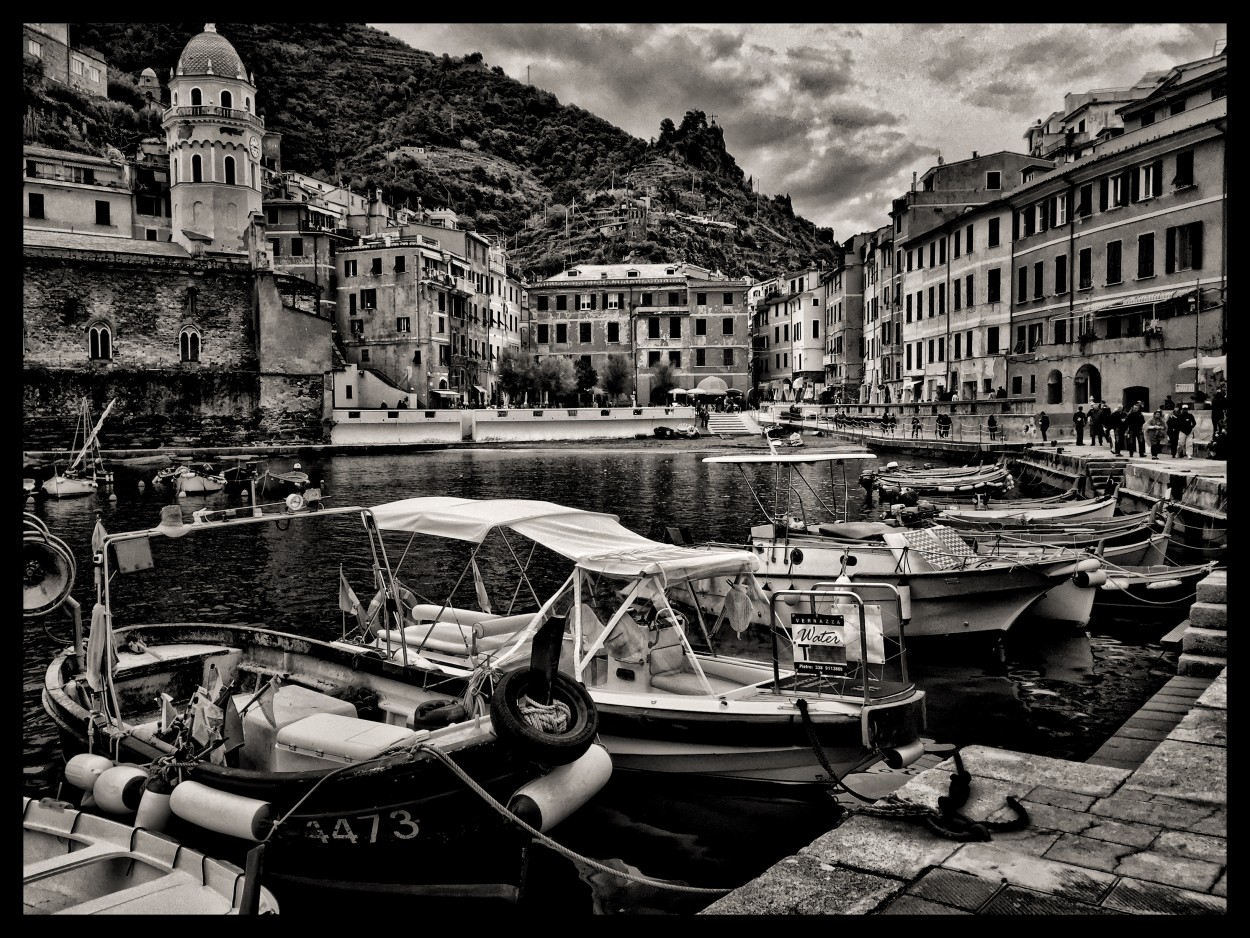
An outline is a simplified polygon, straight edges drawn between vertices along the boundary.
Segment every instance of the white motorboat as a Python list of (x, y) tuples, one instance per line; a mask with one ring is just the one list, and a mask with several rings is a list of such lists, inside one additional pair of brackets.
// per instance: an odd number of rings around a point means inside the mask
[[(869, 584), (763, 594), (753, 576), (760, 562), (753, 552), (734, 547), (703, 549), (660, 543), (623, 528), (615, 516), (527, 499), (413, 498), (374, 507), (370, 513), (382, 533), (402, 538), (402, 551), (387, 551), (413, 561), (400, 592), (405, 624), (401, 629), (373, 622), (384, 601), (376, 595), (366, 610), (350, 602), (352, 630), (342, 642), (349, 648), (369, 647), (392, 661), (423, 660), (461, 667), (486, 663), (505, 669), (536, 644), (536, 629), (553, 617), (564, 622), (560, 668), (585, 684), (598, 710), (601, 735), (615, 770), (684, 776), (726, 789), (764, 785), (776, 793), (826, 789), (844, 774), (882, 761), (902, 767), (922, 755), (923, 694), (908, 677), (897, 589)], [(734, 587), (711, 616), (691, 602), (691, 584), (708, 579), (724, 580)], [(771, 621), (767, 645), (751, 648), (745, 633), (756, 607)], [(448, 564), (448, 541), (461, 543), (462, 563)], [(542, 579), (560, 584), (553, 591), (537, 590)]]
[[(904, 596), (907, 638), (977, 635), (1000, 639), (1045, 593), (1079, 573), (1088, 574), (1100, 569), (1100, 561), (1085, 552), (1040, 544), (1028, 561), (977, 555), (952, 527), (901, 527), (882, 522), (848, 522), (836, 502), (839, 491), (846, 506), (846, 463), (877, 458), (873, 453), (808, 453), (705, 456), (704, 462), (738, 467), (767, 521), (750, 527), (748, 543), (761, 562), (757, 577), (766, 589), (811, 588), (821, 583), (871, 580), (892, 583)], [(706, 578), (696, 586), (703, 610), (718, 610), (730, 588), (724, 578)], [(822, 465), (829, 467), (834, 504), (828, 504), (806, 472)], [(765, 463), (774, 467), (772, 492), (761, 491), (745, 468)], [(833, 474), (839, 463), (843, 470), (840, 483)], [(713, 542), (706, 549), (721, 549), (726, 545)], [(766, 617), (757, 611), (757, 620), (763, 625)]]

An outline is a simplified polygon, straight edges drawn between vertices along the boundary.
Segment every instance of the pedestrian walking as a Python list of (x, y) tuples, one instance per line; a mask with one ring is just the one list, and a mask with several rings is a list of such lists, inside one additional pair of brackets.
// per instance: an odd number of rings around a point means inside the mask
[(1047, 414), (1043, 411), (1038, 416), (1038, 426), (1043, 443), (1047, 443), (1047, 434), (1050, 424), (1050, 420)]
[(1175, 458), (1177, 451), (1180, 424), (1179, 419), (1179, 411), (1174, 409), (1166, 418), (1165, 422), (1170, 455)]
[(1226, 381), (1221, 381), (1211, 400), (1211, 415), (1213, 428), (1218, 427), (1223, 421), (1226, 412), (1227, 396)]
[(1187, 449), (1190, 437), (1196, 425), (1196, 421), (1192, 412), (1187, 404), (1182, 404), (1177, 417), (1178, 425), (1177, 451), (1176, 458), (1189, 458), (1190, 454)]
[(1145, 436), (1150, 448), (1151, 460), (1157, 460), (1167, 435), (1167, 429), (1162, 408), (1156, 410), (1145, 426)]
[(1145, 457), (1145, 441), (1143, 430), (1145, 419), (1141, 402), (1136, 402), (1127, 413), (1125, 419), (1125, 433), (1129, 456), (1136, 454)]
[(1126, 414), (1123, 405), (1118, 405), (1114, 411), (1104, 417), (1104, 425), (1107, 429), (1110, 442), (1110, 447), (1115, 456), (1123, 456)]
[(986, 425), (990, 441), (994, 441), (997, 439), (998, 429), (998, 423), (995, 416), (992, 413), (988, 418)]
[(943, 413), (938, 416), (936, 421), (938, 438), (946, 439), (949, 435), (952, 421), (950, 415)]
[(921, 428), (921, 421), (918, 415), (912, 417), (911, 424), (911, 438), (915, 439), (919, 437)]
[(1095, 446), (1105, 444), (1106, 438), (1103, 429), (1103, 412), (1102, 408), (1098, 402), (1094, 402), (1089, 413), (1088, 422), (1090, 433), (1090, 444)]
[(1073, 423), (1075, 434), (1075, 445), (1080, 446), (1084, 445), (1084, 434), (1087, 421), (1087, 417), (1082, 406), (1078, 406), (1077, 410), (1073, 415)]

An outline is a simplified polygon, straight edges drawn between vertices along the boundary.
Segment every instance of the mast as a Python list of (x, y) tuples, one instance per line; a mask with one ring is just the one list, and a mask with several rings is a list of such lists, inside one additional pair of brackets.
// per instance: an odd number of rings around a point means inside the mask
[[(84, 457), (94, 442), (102, 425), (117, 400), (113, 399), (109, 403), (98, 421), (85, 441), (81, 449), (75, 457), (67, 471), (72, 471), (83, 461)], [(84, 401), (84, 424), (89, 411), (89, 402)]]

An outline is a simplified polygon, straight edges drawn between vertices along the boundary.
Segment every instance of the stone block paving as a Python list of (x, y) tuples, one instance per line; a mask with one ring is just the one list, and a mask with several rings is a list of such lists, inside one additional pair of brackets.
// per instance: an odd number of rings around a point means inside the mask
[[(938, 835), (917, 820), (869, 813), (883, 802), (851, 812), (838, 826), (751, 882), (712, 903), (701, 914), (1078, 915), (1129, 914), (1222, 915), (1227, 913), (1227, 700), (1225, 668), (1214, 678), (1179, 677), (1163, 689), (1157, 708), (1142, 708), (1169, 725), (1129, 758), (1108, 757), (1079, 763), (976, 745), (960, 751), (963, 767), (972, 777), (970, 797), (960, 812), (974, 820), (1007, 821), (1014, 816), (1004, 798), (1014, 795), (1029, 813), (1029, 826), (1017, 832), (992, 832), (989, 841), (962, 842)], [(893, 793), (892, 800), (935, 809), (948, 791), (956, 760), (949, 758), (910, 779)]]

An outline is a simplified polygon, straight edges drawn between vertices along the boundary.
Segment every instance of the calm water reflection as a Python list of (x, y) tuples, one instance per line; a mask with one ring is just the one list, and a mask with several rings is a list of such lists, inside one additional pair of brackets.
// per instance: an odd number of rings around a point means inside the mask
[[(568, 445), (533, 450), (462, 449), (395, 455), (332, 457), (304, 463), (332, 505), (368, 505), (416, 495), (537, 498), (619, 515), (624, 525), (645, 535), (661, 524), (685, 527), (694, 538), (745, 542), (747, 526), (760, 518), (737, 467), (702, 464), (703, 454), (660, 449), (631, 451)], [(1095, 622), (1090, 634), (1046, 640), (1023, 636), (1009, 644), (1005, 669), (941, 648), (911, 657), (913, 674), (928, 693), (928, 737), (962, 745), (977, 743), (1083, 761), (1175, 672), (1175, 660), (1154, 644), (1167, 628), (1140, 634), (1117, 623)], [(616, 778), (607, 791), (556, 832), (562, 844), (602, 865), (692, 887), (735, 887), (828, 829), (837, 813), (830, 805), (727, 804), (698, 791), (667, 791)], [(225, 620), (258, 614), (292, 629), (317, 622), (326, 634), (338, 634), (337, 573), (340, 562), (354, 583), (368, 583), (368, 564), (347, 541), (302, 542), (267, 532), (263, 539), (206, 557), (187, 549), (167, 570), (170, 590), (148, 598), (139, 621), (186, 616)], [(88, 618), (93, 599), (89, 541), (97, 509), (110, 532), (156, 525), (165, 498), (149, 486), (153, 470), (122, 467), (116, 471), (115, 500), (100, 497), (40, 502), (33, 510), (72, 548), (79, 565), (74, 595)], [(691, 912), (705, 907), (715, 895), (657, 889), (551, 853), (535, 870), (555, 891), (574, 897), (584, 912)], [(54, 732), (40, 705), (39, 690), (48, 656), (68, 639), (68, 623), (61, 612), (24, 621), (23, 691), (25, 793), (47, 795), (60, 768)], [(220, 493), (182, 498), (184, 509), (238, 504), (237, 498)], [(852, 516), (872, 517), (855, 482), (858, 465), (848, 467)], [(771, 478), (761, 466), (758, 481)]]

